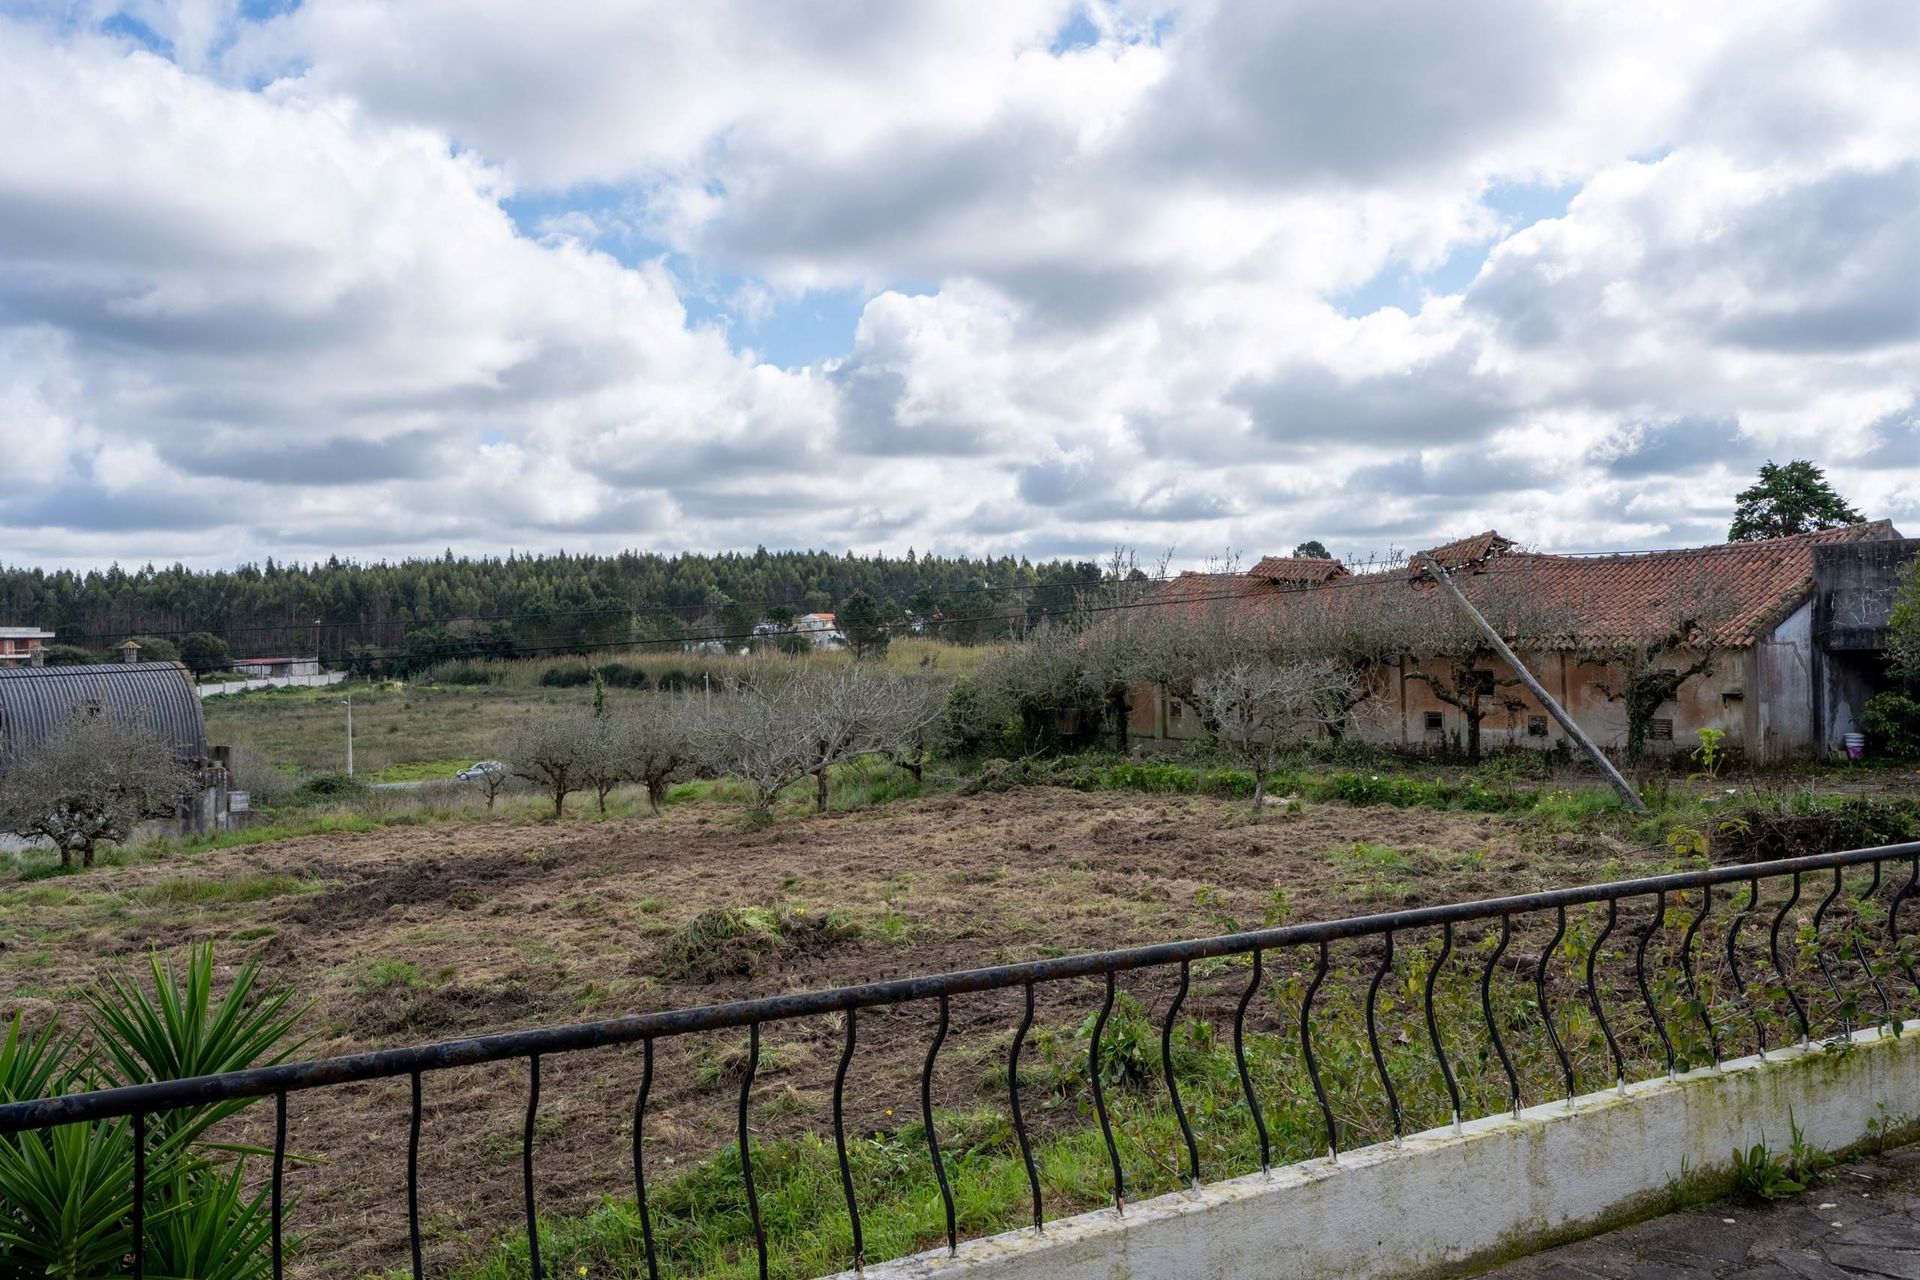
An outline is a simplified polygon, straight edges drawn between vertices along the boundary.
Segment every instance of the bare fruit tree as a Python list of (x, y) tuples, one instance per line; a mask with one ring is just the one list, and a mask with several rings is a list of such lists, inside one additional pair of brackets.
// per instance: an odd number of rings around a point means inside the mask
[(1357, 677), (1345, 663), (1328, 659), (1281, 661), (1238, 659), (1195, 682), (1195, 697), (1222, 750), (1250, 770), (1255, 780), (1253, 807), (1263, 806), (1269, 777), (1285, 753), (1348, 714), (1352, 683)]
[(597, 812), (605, 814), (607, 797), (613, 789), (629, 780), (629, 723), (623, 718), (617, 720), (605, 713), (603, 696), (596, 689), (596, 709), (585, 729), (583, 747), (579, 763), (579, 772), (585, 788), (595, 794)]
[[(1523, 682), (1517, 677), (1498, 672), (1496, 652), (1476, 622), (1446, 599), (1431, 578), (1415, 578), (1401, 598), (1390, 605), (1393, 625), (1405, 632), (1406, 679), (1426, 683), (1436, 699), (1458, 709), (1467, 723), (1466, 747), (1469, 762), (1478, 763), (1482, 757), (1482, 723), (1497, 710), (1516, 716), (1528, 704), (1505, 691)], [(1506, 642), (1521, 651), (1550, 647), (1573, 628), (1571, 609), (1544, 601), (1527, 571), (1497, 567), (1478, 576), (1456, 571), (1453, 579)]]
[(488, 812), (493, 812), (498, 796), (504, 792), (511, 780), (512, 772), (500, 761), (488, 761), (477, 767), (474, 779), (479, 785), (485, 798)]
[(506, 734), (501, 743), (500, 757), (513, 774), (532, 783), (551, 798), (555, 818), (563, 816), (566, 797), (588, 786), (588, 772), (599, 748), (603, 722), (583, 711), (524, 721)]
[(199, 789), (195, 775), (160, 734), (135, 719), (107, 713), (73, 716), (41, 744), (14, 752), (0, 762), (0, 830), (28, 839), (45, 838), (58, 850), (63, 868), (79, 856), (82, 866), (93, 866), (97, 844), (127, 842), (141, 820), (167, 815)]
[(716, 712), (707, 738), (711, 745), (708, 763), (717, 770), (743, 778), (751, 786), (755, 810), (768, 813), (782, 790), (808, 776), (815, 778), (817, 811), (827, 809), (831, 767), (865, 755), (885, 754), (911, 771), (919, 767), (920, 753), (916, 745), (938, 718), (943, 706), (944, 686), (925, 679), (875, 670), (870, 664), (839, 667), (759, 672), (735, 682), (730, 698)]
[(770, 669), (730, 680), (727, 697), (716, 707), (709, 738), (709, 764), (719, 773), (737, 777), (749, 784), (755, 813), (769, 813), (781, 792), (813, 771), (815, 753), (807, 684), (798, 673), (776, 672)]
[(658, 816), (671, 784), (689, 775), (711, 753), (712, 719), (701, 702), (689, 697), (657, 694), (636, 699), (617, 716), (622, 773), (628, 780), (645, 785), (650, 808)]

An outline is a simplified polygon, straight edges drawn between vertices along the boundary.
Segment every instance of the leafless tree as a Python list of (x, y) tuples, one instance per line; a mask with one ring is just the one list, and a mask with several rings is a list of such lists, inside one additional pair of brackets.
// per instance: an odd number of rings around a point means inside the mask
[(882, 684), (874, 701), (874, 714), (869, 724), (870, 747), (918, 781), (922, 779), (930, 739), (946, 708), (951, 682), (927, 677), (881, 673)]
[(644, 785), (651, 810), (658, 816), (671, 784), (691, 773), (711, 750), (712, 720), (702, 702), (691, 697), (657, 694), (636, 699), (617, 715), (622, 772), (627, 779)]
[(1197, 703), (1213, 728), (1220, 748), (1251, 771), (1255, 781), (1253, 804), (1257, 810), (1264, 803), (1268, 779), (1284, 753), (1346, 714), (1354, 673), (1346, 664), (1326, 658), (1277, 662), (1237, 658), (1219, 671), (1200, 678), (1195, 689)]
[(769, 813), (780, 793), (812, 771), (814, 758), (813, 731), (800, 672), (767, 668), (730, 680), (724, 697), (716, 707), (708, 736), (708, 763), (716, 772), (741, 778), (751, 787), (755, 812)]
[(585, 727), (578, 769), (585, 789), (595, 793), (597, 812), (605, 814), (607, 797), (613, 789), (630, 780), (629, 724), (624, 718), (618, 720), (597, 710)]
[(494, 810), (496, 801), (510, 783), (512, 775), (510, 771), (502, 762), (492, 761), (481, 766), (475, 776), (485, 797), (487, 809), (490, 813)]
[(12, 753), (0, 763), (0, 829), (24, 838), (46, 838), (59, 851), (62, 867), (70, 866), (77, 853), (83, 866), (93, 866), (97, 844), (128, 841), (140, 820), (167, 815), (199, 788), (196, 778), (161, 735), (138, 720), (109, 713), (78, 713), (39, 745)]
[(563, 816), (566, 797), (588, 785), (587, 775), (601, 747), (602, 721), (582, 711), (526, 720), (504, 735), (499, 755), (514, 775), (533, 783), (551, 798), (555, 818)]
[(922, 759), (917, 744), (939, 715), (943, 702), (933, 681), (851, 664), (793, 670), (767, 669), (736, 681), (707, 734), (714, 768), (744, 778), (753, 790), (755, 809), (767, 813), (782, 790), (808, 775), (815, 779), (817, 811), (828, 808), (829, 772), (835, 765), (869, 754), (885, 754), (913, 772)]

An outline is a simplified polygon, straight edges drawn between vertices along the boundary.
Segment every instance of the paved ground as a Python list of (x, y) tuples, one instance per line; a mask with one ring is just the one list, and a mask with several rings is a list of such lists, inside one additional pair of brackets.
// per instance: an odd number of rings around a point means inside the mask
[(1760, 1205), (1731, 1200), (1663, 1217), (1502, 1266), (1487, 1275), (1497, 1280), (1677, 1280), (1683, 1277), (1709, 1277), (1718, 1280), (1850, 1280), (1861, 1277), (1920, 1280), (1920, 1146), (1911, 1146), (1822, 1173), (1807, 1193)]

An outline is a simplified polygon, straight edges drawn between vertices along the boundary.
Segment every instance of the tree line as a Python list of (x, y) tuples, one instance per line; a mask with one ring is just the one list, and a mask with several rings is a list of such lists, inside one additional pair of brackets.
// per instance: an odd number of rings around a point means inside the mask
[(123, 638), (182, 639), (195, 631), (213, 635), (239, 656), (316, 652), (333, 663), (376, 653), (404, 664), (522, 652), (584, 652), (613, 644), (745, 635), (770, 616), (834, 611), (860, 595), (871, 601), (882, 619), (915, 617), (959, 644), (1004, 639), (1071, 600), (1076, 591), (1101, 578), (1102, 566), (1088, 561), (919, 554), (863, 556), (760, 548), (751, 553), (675, 554), (452, 556), (365, 564), (334, 558), (311, 564), (264, 563), (211, 571), (152, 566), (86, 571), (0, 567), (0, 620), (53, 630), (62, 645), (104, 653)]

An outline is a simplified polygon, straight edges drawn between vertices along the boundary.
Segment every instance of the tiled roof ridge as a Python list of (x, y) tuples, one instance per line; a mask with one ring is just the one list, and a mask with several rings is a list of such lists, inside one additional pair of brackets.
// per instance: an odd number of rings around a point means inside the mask
[(1697, 546), (1581, 554), (1515, 550), (1506, 554), (1503, 559), (1550, 560), (1563, 563), (1604, 563), (1618, 561), (1636, 562), (1666, 558), (1682, 558), (1713, 554), (1728, 554), (1772, 549), (1793, 550), (1814, 545), (1836, 544), (1861, 540), (1869, 533), (1892, 530), (1892, 523), (1888, 518), (1773, 538), (1703, 544)]

